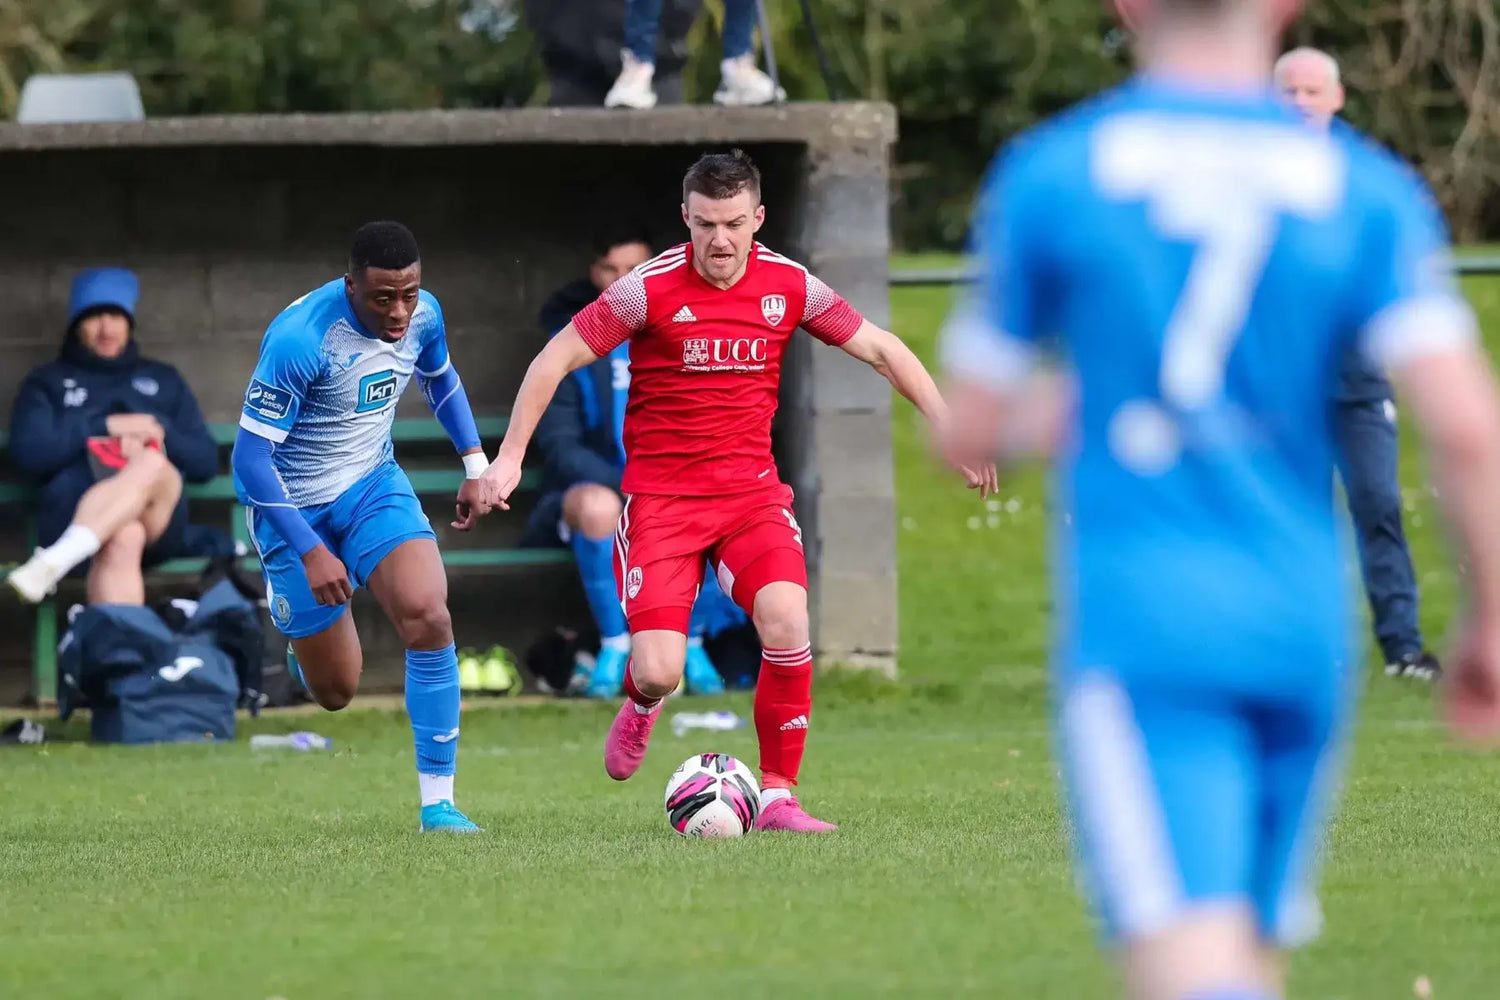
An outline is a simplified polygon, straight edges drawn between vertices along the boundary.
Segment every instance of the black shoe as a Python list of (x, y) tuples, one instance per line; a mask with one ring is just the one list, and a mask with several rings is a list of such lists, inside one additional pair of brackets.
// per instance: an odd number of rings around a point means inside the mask
[(1442, 669), (1439, 661), (1434, 654), (1425, 650), (1419, 653), (1408, 654), (1391, 663), (1387, 663), (1385, 670), (1386, 675), (1405, 677), (1426, 681), (1436, 681), (1442, 678)]

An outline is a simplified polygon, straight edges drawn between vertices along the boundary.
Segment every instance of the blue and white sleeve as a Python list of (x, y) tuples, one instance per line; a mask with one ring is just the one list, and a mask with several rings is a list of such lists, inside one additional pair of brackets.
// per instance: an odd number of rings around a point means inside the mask
[(308, 390), (320, 369), (320, 355), (316, 343), (291, 331), (272, 331), (267, 337), (246, 394), (231, 463), (250, 505), (260, 511), (299, 557), (321, 544), (321, 540), (290, 499), (272, 461), (275, 446), (286, 439)]
[(470, 402), (449, 356), (442, 313), (435, 298), (423, 293), (423, 299), (435, 312), (435, 322), (425, 335), (426, 339), (418, 356), (416, 364), (419, 386), (429, 406), (459, 453), (463, 455), (467, 472), (471, 479), (482, 473), (487, 463), (482, 451), (482, 445)]
[(1036, 221), (1038, 199), (1012, 154), (999, 161), (986, 180), (975, 216), (970, 240), (971, 252), (979, 268), (976, 282), (965, 290), (945, 323), (940, 338), (940, 356), (944, 368), (951, 377), (984, 384), (998, 390), (1009, 389), (1031, 372), (1036, 363), (1043, 326), (1038, 304), (1044, 300), (1039, 242), (1041, 231)]
[(1468, 347), (1477, 341), (1478, 327), (1472, 308), (1458, 289), (1446, 225), (1439, 207), (1426, 184), (1403, 166), (1375, 206), (1361, 251), (1362, 279), (1358, 284), (1355, 321), (1367, 356), (1389, 371), (1422, 356)]
[(283, 442), (294, 425), (307, 392), (321, 369), (321, 354), (318, 344), (303, 331), (273, 329), (266, 336), (260, 357), (246, 391), (239, 426), (276, 444)]

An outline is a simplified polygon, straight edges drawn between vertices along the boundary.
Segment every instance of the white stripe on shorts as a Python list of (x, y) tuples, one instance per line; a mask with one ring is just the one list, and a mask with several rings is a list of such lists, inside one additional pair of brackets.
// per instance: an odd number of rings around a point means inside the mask
[(1185, 895), (1157, 789), (1151, 775), (1144, 743), (1124, 689), (1111, 678), (1096, 674), (1079, 679), (1065, 695), (1061, 712), (1062, 733), (1082, 848), (1104, 911), (1124, 938), (1150, 934), (1172, 924), (1182, 912)]

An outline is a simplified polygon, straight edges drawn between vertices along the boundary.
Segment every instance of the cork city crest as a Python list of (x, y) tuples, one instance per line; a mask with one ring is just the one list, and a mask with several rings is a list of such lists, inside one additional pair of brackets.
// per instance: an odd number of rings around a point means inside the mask
[(777, 294), (763, 296), (761, 303), (762, 313), (768, 324), (774, 327), (779, 325), (786, 315), (787, 303), (785, 296)]

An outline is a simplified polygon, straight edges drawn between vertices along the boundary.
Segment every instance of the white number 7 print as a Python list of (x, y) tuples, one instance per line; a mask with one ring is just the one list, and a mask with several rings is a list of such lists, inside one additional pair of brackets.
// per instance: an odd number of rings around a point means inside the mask
[(1228, 358), (1244, 327), (1283, 213), (1319, 214), (1330, 209), (1338, 186), (1337, 161), (1326, 141), (1283, 125), (1207, 122), (1143, 116), (1119, 118), (1101, 127), (1095, 161), (1096, 177), (1105, 193), (1121, 199), (1145, 200), (1152, 226), (1160, 236), (1192, 241), (1196, 246), (1191, 267), (1163, 336), (1160, 390), (1162, 401), (1175, 410), (1202, 408), (1217, 398), (1222, 390)]

